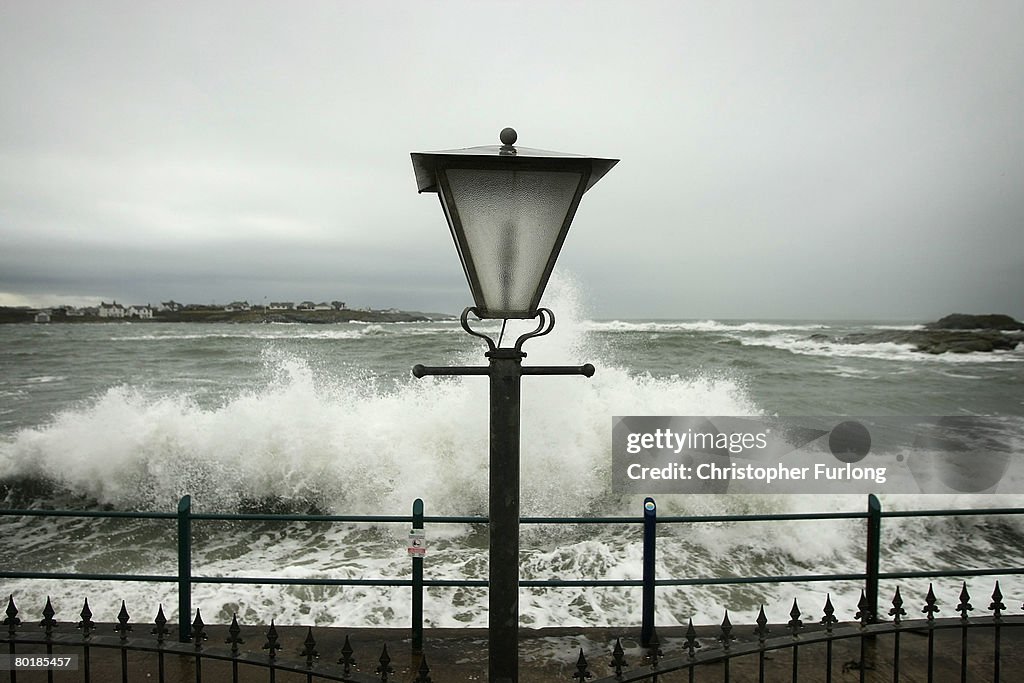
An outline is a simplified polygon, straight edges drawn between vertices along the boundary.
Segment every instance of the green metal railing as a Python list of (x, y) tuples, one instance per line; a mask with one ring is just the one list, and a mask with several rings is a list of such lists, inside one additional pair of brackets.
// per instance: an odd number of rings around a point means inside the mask
[[(878, 614), (879, 581), (892, 579), (1024, 575), (1024, 567), (1016, 566), (990, 568), (880, 572), (882, 518), (908, 518), (1024, 515), (1024, 508), (1001, 508), (897, 511), (883, 512), (878, 498), (870, 494), (865, 512), (795, 513), (772, 514), (657, 516), (653, 498), (647, 498), (641, 517), (522, 517), (521, 524), (642, 525), (644, 537), (644, 570), (642, 579), (530, 579), (519, 582), (524, 587), (641, 587), (643, 591), (642, 612), (642, 634), (650, 634), (654, 627), (655, 593), (658, 586), (702, 586), (837, 581), (862, 581), (872, 622)], [(733, 522), (743, 523), (792, 521), (853, 520), (866, 519), (865, 571), (847, 573), (721, 577), (657, 578), (654, 569), (657, 525), (672, 525)], [(226, 584), (412, 587), (412, 634), (414, 650), (423, 647), (423, 587), (488, 587), (487, 579), (424, 579), (422, 558), (413, 556), (411, 578), (330, 579), (220, 576), (196, 576), (192, 574), (192, 521), (257, 521), (379, 524), (384, 523), (412, 524), (412, 528), (423, 529), (426, 524), (488, 524), (486, 516), (426, 516), (421, 499), (414, 502), (411, 516), (385, 515), (345, 515), (192, 513), (190, 495), (181, 497), (176, 513), (21, 509), (0, 509), (0, 517), (56, 517), (176, 520), (178, 571), (176, 575), (109, 574), (68, 572), (30, 572), (0, 569), (0, 578), (177, 583), (179, 615), (190, 615), (192, 584)], [(189, 634), (188, 618), (180, 618), (179, 637), (184, 643)]]

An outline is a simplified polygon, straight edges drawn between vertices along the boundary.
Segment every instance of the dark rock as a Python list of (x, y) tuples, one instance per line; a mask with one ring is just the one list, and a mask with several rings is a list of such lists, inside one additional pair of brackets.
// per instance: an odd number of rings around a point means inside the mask
[(810, 339), (814, 341), (826, 341), (842, 344), (863, 344), (892, 343), (912, 346), (915, 351), (930, 354), (984, 352), (1015, 349), (1021, 342), (1020, 335), (995, 331), (938, 330), (926, 329), (924, 330), (884, 330), (855, 333), (840, 337), (832, 337), (820, 333), (812, 335)]
[(1019, 331), (1024, 330), (1024, 324), (1007, 315), (997, 314), (978, 315), (958, 314), (950, 314), (935, 322), (925, 325), (926, 329), (941, 330), (974, 330), (978, 329), (989, 330), (1004, 330)]
[(932, 354), (953, 353), (989, 352), (1000, 350), (1012, 350), (1016, 348), (1019, 342), (1006, 335), (995, 332), (981, 332), (977, 333), (948, 331), (944, 333), (931, 332), (917, 343), (915, 350)]

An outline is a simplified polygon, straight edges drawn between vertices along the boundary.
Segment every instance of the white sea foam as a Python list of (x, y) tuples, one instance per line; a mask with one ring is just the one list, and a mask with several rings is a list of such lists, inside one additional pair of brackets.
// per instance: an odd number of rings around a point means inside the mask
[[(249, 499), (349, 514), (408, 514), (413, 499), (423, 498), (428, 515), (486, 515), (487, 506), (487, 382), (480, 377), (407, 379), (385, 389), (372, 378), (324, 376), (310, 361), (279, 347), (262, 355), (272, 382), (231, 395), (221, 405), (203, 406), (189, 391), (162, 393), (140, 386), (114, 386), (84, 404), (60, 412), (46, 425), (20, 431), (0, 444), (0, 478), (32, 477), (60, 482), (74, 493), (117, 508), (173, 510), (179, 496), (189, 492), (197, 511), (234, 510)], [(745, 393), (743, 379), (724, 376), (652, 377), (604, 362), (586, 331), (603, 328), (582, 322), (574, 286), (556, 280), (547, 299), (560, 316), (553, 334), (525, 345), (531, 365), (596, 363), (595, 377), (528, 377), (523, 380), (522, 493), (523, 515), (640, 515), (642, 497), (610, 494), (610, 434), (613, 415), (759, 415), (763, 410)], [(863, 521), (844, 522), (718, 523), (659, 527), (658, 576), (665, 577), (851, 572), (863, 566)], [(402, 525), (266, 525), (206, 533), (195, 549), (196, 575), (382, 578), (409, 575)], [(243, 621), (404, 627), (409, 619), (409, 590), (366, 587), (324, 588), (197, 584), (193, 600), (207, 618), (225, 620), (236, 610)], [(636, 579), (642, 574), (639, 527), (522, 527), (523, 578)], [(737, 620), (754, 618), (760, 600), (768, 602), (772, 618), (785, 620), (794, 596), (806, 613), (820, 609), (821, 583), (776, 586), (659, 588), (659, 623), (718, 622), (725, 606)], [(637, 624), (639, 588), (524, 589), (521, 611), (525, 625)], [(112, 584), (106, 594), (95, 583), (8, 581), (3, 588), (32, 610), (50, 593), (64, 615), (78, 609), (85, 594), (101, 619), (112, 620), (122, 597), (143, 613), (157, 602), (176, 606), (172, 585)], [(885, 551), (908, 568), (935, 566), (935, 555), (964, 547), (963, 566), (976, 561), (983, 529), (972, 522), (886, 523)], [(864, 496), (718, 496), (660, 496), (659, 515), (864, 510)], [(173, 565), (173, 543), (156, 537), (143, 543), (133, 527), (130, 544), (111, 548), (108, 528), (62, 553), (69, 568), (167, 573)], [(486, 543), (471, 525), (433, 525), (429, 525), (427, 573), (430, 578), (485, 578), (487, 569)], [(486, 625), (486, 590), (471, 588), (430, 588), (426, 596), (428, 626)], [(885, 509), (1019, 504), (1019, 496), (893, 496), (882, 499)], [(39, 542), (40, 552), (73, 533), (27, 521), (19, 534)], [(860, 587), (829, 585), (841, 615), (852, 618)], [(332, 327), (308, 333), (389, 334), (387, 326)], [(1020, 549), (992, 548), (995, 558), (1020, 565)], [(480, 364), (480, 348), (474, 348), (453, 364)], [(1004, 593), (1021, 587), (1010, 579), (1003, 583)], [(989, 578), (971, 583), (982, 591)], [(438, 326), (461, 334), (456, 325)]]
[(587, 321), (582, 324), (585, 330), (607, 332), (634, 332), (638, 331), (659, 332), (691, 331), (698, 332), (743, 333), (750, 332), (770, 332), (800, 330), (816, 330), (827, 329), (828, 325), (812, 323), (721, 322), (714, 320), (660, 322), (654, 321), (646, 322), (614, 321)]
[(414, 330), (399, 326), (403, 323), (371, 324), (353, 322), (347, 323), (339, 323), (327, 325), (304, 325), (295, 323), (281, 324), (239, 326), (238, 331), (224, 332), (217, 328), (204, 332), (182, 334), (172, 330), (162, 331), (140, 335), (120, 335), (111, 337), (110, 341), (127, 342), (159, 342), (201, 340), (206, 339), (265, 340), (336, 339), (357, 339), (368, 336), (389, 335), (400, 335), (404, 337), (430, 334), (451, 329), (450, 325), (437, 324), (421, 325)]
[[(31, 476), (55, 481), (102, 504), (125, 508), (170, 508), (179, 495), (189, 492), (203, 509), (233, 510), (243, 499), (283, 499), (349, 513), (374, 512), (405, 513), (412, 499), (423, 496), (436, 514), (480, 513), (485, 510), (487, 471), (487, 383), (479, 378), (409, 379), (391, 391), (363, 378), (320, 378), (306, 360), (274, 350), (263, 357), (276, 379), (264, 387), (239, 394), (214, 407), (201, 407), (188, 392), (159, 394), (138, 386), (110, 387), (89, 404), (60, 412), (44, 427), (21, 430), (0, 447), (0, 477)], [(525, 377), (523, 384), (523, 506), (526, 514), (578, 514), (608, 497), (611, 416), (619, 414), (757, 414), (738, 382), (700, 377), (689, 380), (636, 376), (621, 368), (602, 365), (595, 377)], [(526, 346), (531, 364), (578, 364), (601, 359), (590, 356), (577, 318), (562, 314), (552, 334)], [(553, 292), (559, 311), (577, 312), (572, 287)], [(382, 334), (382, 326), (367, 326), (352, 334)], [(467, 364), (480, 364), (475, 348), (462, 360)]]
[(1010, 351), (997, 351), (986, 353), (954, 353), (932, 354), (919, 352), (914, 349), (914, 345), (889, 342), (854, 344), (822, 339), (811, 339), (804, 336), (788, 334), (778, 334), (769, 336), (740, 338), (741, 343), (750, 346), (759, 346), (775, 348), (802, 355), (836, 358), (859, 358), (883, 360), (892, 360), (925, 363), (945, 363), (958, 364), (1018, 362), (1024, 362), (1024, 347)]
[(915, 331), (927, 329), (924, 324), (894, 325), (893, 324), (887, 325), (881, 324), (883, 325), (874, 325), (868, 326), (868, 329), (881, 330)]

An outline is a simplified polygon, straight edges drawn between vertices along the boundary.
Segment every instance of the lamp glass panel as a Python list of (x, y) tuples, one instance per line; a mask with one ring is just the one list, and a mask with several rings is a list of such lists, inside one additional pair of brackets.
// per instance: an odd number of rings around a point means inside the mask
[(531, 306), (582, 177), (580, 173), (566, 172), (460, 169), (448, 168), (447, 173), (453, 203), (459, 215), (464, 233), (463, 253), (472, 260), (478, 279), (484, 306), (489, 313), (526, 316), (532, 313)]

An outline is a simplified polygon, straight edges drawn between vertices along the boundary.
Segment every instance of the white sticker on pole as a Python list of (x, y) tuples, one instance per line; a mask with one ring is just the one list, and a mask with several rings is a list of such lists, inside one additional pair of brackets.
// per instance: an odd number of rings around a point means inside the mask
[(425, 556), (426, 552), (426, 535), (424, 529), (412, 529), (409, 533), (407, 550), (409, 555), (421, 557)]

